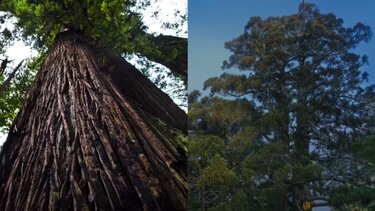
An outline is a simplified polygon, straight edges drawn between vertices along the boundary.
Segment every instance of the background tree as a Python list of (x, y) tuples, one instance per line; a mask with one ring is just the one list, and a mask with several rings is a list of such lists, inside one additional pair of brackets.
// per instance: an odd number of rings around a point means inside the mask
[(227, 100), (214, 97), (205, 97), (199, 99), (200, 93), (196, 91), (189, 94), (189, 178), (190, 192), (189, 202), (191, 210), (230, 210), (236, 208), (240, 210), (256, 210), (256, 207), (250, 206), (243, 192), (240, 190), (242, 186), (241, 177), (238, 173), (244, 155), (249, 148), (249, 142), (243, 138), (248, 138), (254, 135), (247, 129), (252, 120), (250, 119), (255, 112), (250, 102), (245, 99), (237, 100)]
[[(206, 103), (217, 100), (219, 96), (238, 98), (244, 96), (249, 108), (243, 110), (248, 112), (246, 121), (240, 123), (234, 133), (224, 137), (223, 154), (229, 165), (225, 168), (235, 172), (238, 184), (235, 193), (228, 191), (226, 195), (228, 209), (233, 209), (231, 203), (237, 194), (248, 202), (253, 210), (301, 210), (303, 202), (309, 199), (326, 201), (313, 206), (329, 205), (338, 206), (345, 203), (353, 205), (356, 200), (344, 202), (334, 195), (343, 193), (349, 188), (364, 192), (373, 190), (374, 179), (373, 172), (365, 172), (365, 168), (355, 169), (359, 165), (347, 161), (354, 156), (350, 151), (351, 146), (373, 130), (369, 123), (368, 117), (372, 114), (368, 109), (363, 109), (363, 105), (373, 104), (373, 100), (367, 97), (372, 90), (363, 88), (363, 83), (369, 75), (359, 69), (367, 63), (367, 57), (354, 54), (353, 49), (359, 44), (370, 39), (372, 30), (361, 22), (352, 27), (343, 27), (343, 20), (332, 14), (321, 14), (315, 5), (306, 4), (300, 7), (300, 13), (293, 15), (263, 19), (259, 17), (251, 17), (246, 26), (243, 34), (224, 45), (231, 53), (230, 58), (223, 63), (223, 69), (235, 68), (241, 70), (240, 74), (223, 73), (220, 77), (209, 78), (203, 86), (211, 91), (211, 98), (203, 98), (197, 101), (195, 93), (191, 98), (197, 102), (190, 107), (189, 126), (193, 131), (218, 135), (224, 131), (231, 130), (231, 126), (221, 125), (228, 130), (211, 131), (209, 127), (214, 127), (214, 122), (205, 124), (207, 119), (218, 118), (225, 123), (225, 118), (220, 115), (227, 112), (234, 118), (234, 109), (229, 107), (219, 114), (214, 114), (215, 106)], [(215, 210), (221, 205), (213, 203), (209, 206)], [(194, 194), (191, 198), (198, 200), (199, 196)], [(194, 183), (193, 191), (200, 183)], [(363, 206), (368, 206), (372, 203), (367, 201)], [(370, 163), (362, 158), (360, 162)]]
[[(161, 91), (135, 68), (123, 59), (123, 55), (137, 51), (167, 66), (171, 64), (186, 64), (186, 39), (170, 36), (165, 39), (160, 35), (156, 37), (146, 33), (139, 14), (134, 11), (134, 7), (144, 6), (133, 1), (2, 1), (1, 8), (18, 18), (17, 25), (24, 38), (30, 39), (41, 53), (42, 64), (23, 107), (12, 125), (7, 139), (0, 153), (0, 209), (5, 210), (65, 209), (114, 210), (185, 210), (187, 195), (186, 170), (186, 114), (166, 94)], [(171, 70), (182, 78), (187, 76), (179, 65)], [(162, 39), (166, 42), (157, 41), (153, 39)]]
[[(24, 99), (32, 81), (35, 75), (32, 66), (36, 64), (36, 62), (29, 62), (29, 60), (23, 60), (16, 63), (13, 61), (7, 64), (6, 67), (0, 76), (0, 132), (6, 132), (9, 128), (16, 115), (16, 114), (22, 103)], [(0, 57), (3, 59), (7, 58), (6, 51), (9, 47), (13, 45), (20, 33), (13, 31), (11, 27), (12, 23), (11, 21), (12, 19), (10, 14), (4, 12), (0, 12), (0, 32)], [(14, 60), (14, 58), (8, 58), (10, 60)]]

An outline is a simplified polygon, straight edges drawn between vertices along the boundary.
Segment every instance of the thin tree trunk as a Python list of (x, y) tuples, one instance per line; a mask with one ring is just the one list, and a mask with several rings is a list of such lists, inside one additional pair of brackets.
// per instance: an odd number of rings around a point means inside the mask
[(277, 197), (276, 200), (277, 200), (276, 203), (277, 209), (281, 211), (285, 211), (288, 210), (288, 190), (285, 188), (279, 188), (275, 193)]
[(22, 60), (13, 70), (7, 78), (0, 86), (0, 94), (2, 94), (7, 88), (10, 84), (12, 80), (16, 75), (17, 72), (22, 65), (24, 60)]
[[(0, 154), (0, 210), (158, 210), (185, 210), (187, 201), (186, 156), (186, 149), (179, 140), (180, 132), (176, 129), (183, 129), (182, 122), (187, 119), (173, 121), (173, 115), (180, 119), (184, 116), (173, 106), (168, 103), (172, 102), (146, 82), (145, 89), (141, 83), (146, 80), (141, 74), (132, 73), (135, 69), (126, 69), (126, 63), (119, 60), (114, 65), (124, 73), (129, 71), (128, 75), (132, 77), (132, 85), (121, 84), (121, 78), (115, 78), (99, 65), (97, 56), (81, 35), (68, 31), (59, 35), (40, 72), (24, 106), (16, 119)], [(170, 114), (160, 114), (163, 104), (167, 108), (171, 107)], [(153, 99), (153, 93), (159, 93), (157, 100)], [(153, 108), (155, 100), (160, 103)], [(122, 83), (131, 83), (126, 80)], [(143, 96), (146, 100), (141, 102)]]
[(304, 161), (304, 164), (307, 164), (308, 161), (307, 158), (309, 154), (309, 148), (308, 127), (308, 115), (306, 110), (304, 110), (308, 107), (304, 105), (298, 110), (297, 109), (296, 115), (297, 113), (296, 128), (295, 141), (296, 153), (296, 157), (302, 161)]

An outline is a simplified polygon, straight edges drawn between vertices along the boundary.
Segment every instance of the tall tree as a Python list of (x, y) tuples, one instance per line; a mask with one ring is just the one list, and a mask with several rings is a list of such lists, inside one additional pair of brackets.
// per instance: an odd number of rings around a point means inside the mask
[[(185, 134), (186, 135), (186, 114), (165, 94), (140, 73), (137, 69), (122, 58), (121, 54), (140, 50), (143, 54), (163, 55), (163, 50), (157, 46), (152, 44), (150, 36), (145, 37), (139, 15), (129, 9), (136, 4), (132, 1), (4, 1), (1, 6), (19, 18), (18, 26), (22, 28), (25, 37), (32, 36), (38, 49), (47, 49), (44, 61), (24, 105), (20, 111), (10, 130), (8, 137), (0, 153), (0, 210), (68, 209), (111, 210), (186, 210), (187, 195)], [(163, 58), (168, 63), (187, 60), (176, 56)], [(186, 39), (184, 45), (179, 45), (182, 51), (186, 51)]]
[[(15, 33), (9, 29), (12, 24), (10, 19), (11, 19), (9, 14), (0, 11), (0, 57), (3, 61), (2, 63), (4, 67), (1, 71), (0, 78), (0, 133), (6, 131), (10, 126), (23, 100), (33, 78), (32, 75), (33, 71), (26, 65), (28, 62), (24, 60), (15, 62), (14, 59), (16, 58), (9, 58), (6, 52), (8, 48), (14, 44), (15, 39), (19, 33)], [(5, 62), (5, 60), (10, 60), (10, 62)]]
[(198, 99), (200, 94), (196, 91), (189, 94), (189, 183), (190, 187), (189, 196), (189, 208), (192, 210), (259, 210), (256, 206), (249, 206), (249, 203), (241, 190), (248, 188), (243, 186), (241, 176), (238, 172), (241, 167), (242, 158), (247, 154), (253, 135), (252, 131), (247, 129), (255, 112), (250, 103), (246, 99), (232, 100), (227, 100), (214, 97), (206, 97)]
[[(236, 68), (245, 73), (241, 74), (224, 73), (219, 77), (210, 78), (205, 83), (205, 88), (210, 89), (212, 95), (229, 97), (246, 97), (256, 112), (250, 112), (250, 120), (237, 127), (237, 133), (226, 138), (227, 142), (242, 140), (238, 143), (251, 142), (245, 149), (227, 147), (228, 164), (236, 160), (229, 168), (237, 171), (239, 182), (246, 187), (240, 195), (244, 196), (254, 209), (301, 210), (303, 204), (309, 199), (324, 199), (333, 206), (333, 194), (337, 188), (353, 181), (357, 185), (364, 185), (372, 189), (373, 177), (366, 183), (366, 179), (358, 174), (352, 174), (355, 166), (345, 164), (349, 156), (347, 152), (348, 146), (367, 133), (371, 129), (366, 121), (370, 113), (363, 110), (365, 91), (361, 83), (366, 80), (368, 74), (359, 69), (367, 63), (367, 57), (353, 53), (353, 49), (361, 43), (370, 40), (372, 30), (361, 22), (352, 27), (343, 27), (343, 20), (338, 18), (333, 14), (321, 14), (316, 6), (311, 4), (305, 4), (300, 6), (300, 12), (294, 15), (268, 18), (252, 17), (246, 25), (243, 34), (224, 45), (232, 54), (228, 60), (223, 63), (223, 69)], [(201, 126), (205, 119), (204, 115), (199, 115), (189, 126)], [(193, 115), (199, 107), (191, 107)], [(234, 194), (228, 194), (226, 198), (233, 198)], [(202, 99), (201, 104), (209, 101)], [(241, 164), (241, 170), (235, 164)], [(237, 153), (228, 153), (232, 150)]]

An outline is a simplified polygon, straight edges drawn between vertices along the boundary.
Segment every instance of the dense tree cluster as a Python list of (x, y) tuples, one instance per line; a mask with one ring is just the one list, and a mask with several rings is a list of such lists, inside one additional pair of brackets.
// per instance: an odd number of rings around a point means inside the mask
[(359, 23), (351, 27), (343, 27), (343, 20), (330, 13), (322, 14), (315, 5), (304, 4), (299, 13), (294, 15), (268, 18), (251, 17), (245, 27), (243, 34), (224, 45), (232, 53), (229, 59), (223, 63), (223, 69), (239, 69), (240, 73), (225, 73), (220, 76), (208, 79), (203, 87), (210, 91), (210, 96), (201, 97), (199, 92), (193, 91), (189, 97), (189, 125), (190, 135), (189, 150), (190, 204), (191, 210), (301, 210), (305, 202), (314, 202), (313, 206), (328, 205), (339, 209), (357, 207), (375, 208), (374, 193), (374, 157), (369, 154), (375, 141), (373, 137), (374, 97), (373, 87), (364, 87), (368, 74), (361, 71), (361, 67), (367, 63), (367, 57), (352, 52), (361, 42), (367, 42), (372, 35), (369, 26)]

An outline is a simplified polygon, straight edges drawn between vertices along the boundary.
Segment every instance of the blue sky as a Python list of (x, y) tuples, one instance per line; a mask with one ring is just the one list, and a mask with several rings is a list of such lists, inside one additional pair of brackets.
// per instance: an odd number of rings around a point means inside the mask
[[(280, 16), (293, 14), (297, 12), (299, 3), (303, 0), (208, 0), (189, 0), (189, 56), (188, 60), (189, 68), (189, 77), (188, 84), (189, 91), (197, 89), (201, 90), (203, 86), (203, 82), (210, 77), (218, 76), (223, 72), (221, 69), (222, 62), (230, 56), (229, 52), (224, 47), (224, 42), (228, 41), (240, 35), (243, 31), (244, 26), (251, 16), (259, 16), (264, 18), (270, 16)], [(375, 0), (340, 1), (326, 0), (305, 0), (306, 3), (315, 3), (319, 8), (322, 13), (327, 13), (332, 12), (338, 17), (344, 19), (344, 25), (348, 27), (360, 22), (370, 26), (375, 35)], [(359, 54), (365, 54), (369, 56), (370, 65), (362, 68), (370, 74), (370, 83), (375, 83), (375, 38), (374, 35), (372, 41), (361, 45), (354, 50)]]

